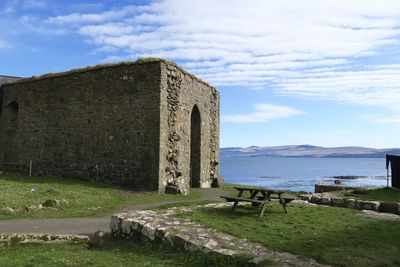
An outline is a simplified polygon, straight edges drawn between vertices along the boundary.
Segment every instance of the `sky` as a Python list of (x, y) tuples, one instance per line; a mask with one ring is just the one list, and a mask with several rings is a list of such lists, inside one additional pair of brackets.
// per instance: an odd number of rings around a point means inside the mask
[(24, 77), (106, 63), (133, 60), (143, 57), (160, 57), (173, 61), (218, 89), (221, 96), (221, 147), (274, 146), (279, 145), (308, 144), (326, 146), (361, 146), (381, 148), (400, 147), (397, 134), (400, 130), (400, 1), (394, 0), (201, 0), (120, 1), (108, 0), (99, 1), (54, 0), (0, 0), (0, 74)]

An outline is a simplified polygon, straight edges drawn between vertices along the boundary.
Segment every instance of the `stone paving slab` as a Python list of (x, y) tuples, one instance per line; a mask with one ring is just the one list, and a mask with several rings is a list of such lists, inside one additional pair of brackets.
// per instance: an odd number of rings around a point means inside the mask
[(176, 218), (174, 215), (181, 212), (190, 212), (197, 208), (203, 207), (220, 208), (232, 205), (228, 203), (217, 203), (191, 207), (180, 207), (157, 211), (151, 210), (136, 211), (116, 214), (112, 216), (110, 225), (112, 236), (120, 238), (156, 243), (180, 250), (193, 251), (201, 251), (205, 253), (218, 253), (230, 257), (240, 257), (244, 255), (250, 256), (252, 262), (257, 264), (265, 260), (272, 261), (275, 266), (327, 266), (318, 263), (312, 259), (305, 259), (291, 253), (272, 251), (259, 244), (235, 237), (204, 226), (188, 219)]

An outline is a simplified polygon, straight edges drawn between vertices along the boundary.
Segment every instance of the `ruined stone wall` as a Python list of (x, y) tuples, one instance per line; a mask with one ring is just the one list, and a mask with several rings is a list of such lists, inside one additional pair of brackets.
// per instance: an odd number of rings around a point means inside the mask
[[(33, 174), (56, 175), (111, 182), (139, 188), (158, 190), (160, 123), (160, 61), (140, 64), (123, 64), (115, 66), (90, 69), (35, 79), (20, 81), (3, 86), (3, 105), (0, 124), (0, 161), (6, 162), (10, 161), (27, 162), (33, 159)], [(10, 105), (13, 101), (18, 104), (18, 112), (17, 121)]]
[(196, 105), (200, 111), (201, 123), (201, 143), (200, 148), (201, 152), (200, 169), (200, 187), (205, 188), (211, 187), (212, 183), (219, 179), (219, 93), (213, 88), (179, 68), (173, 65), (163, 63), (161, 69), (161, 85), (160, 154), (160, 181), (159, 190), (163, 191), (168, 184), (176, 184), (184, 193), (191, 187), (190, 176), (190, 158), (191, 114), (194, 106)]

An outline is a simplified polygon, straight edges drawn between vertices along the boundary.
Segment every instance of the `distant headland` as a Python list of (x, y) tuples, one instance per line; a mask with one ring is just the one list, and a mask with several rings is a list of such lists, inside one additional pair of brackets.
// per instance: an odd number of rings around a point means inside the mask
[(386, 154), (400, 155), (400, 148), (395, 148), (379, 149), (353, 146), (343, 147), (325, 147), (309, 145), (290, 145), (286, 146), (275, 146), (265, 147), (253, 146), (245, 148), (237, 147), (220, 148), (220, 155), (223, 157), (297, 157), (320, 158), (384, 158)]

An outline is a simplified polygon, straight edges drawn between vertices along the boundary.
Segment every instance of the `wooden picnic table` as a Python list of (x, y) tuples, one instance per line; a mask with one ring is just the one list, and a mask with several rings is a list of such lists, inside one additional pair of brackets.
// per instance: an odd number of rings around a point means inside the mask
[[(233, 212), (237, 206), (239, 202), (250, 202), (254, 206), (261, 206), (260, 217), (262, 217), (264, 213), (266, 208), (266, 204), (273, 199), (278, 199), (284, 210), (287, 214), (286, 204), (294, 199), (289, 197), (285, 198), (282, 195), (286, 192), (282, 190), (276, 190), (264, 188), (244, 187), (234, 187), (234, 189), (238, 191), (237, 197), (223, 196), (220, 196), (228, 201), (226, 202), (234, 202), (232, 208)], [(250, 196), (248, 197), (242, 197), (244, 192), (249, 192)]]

